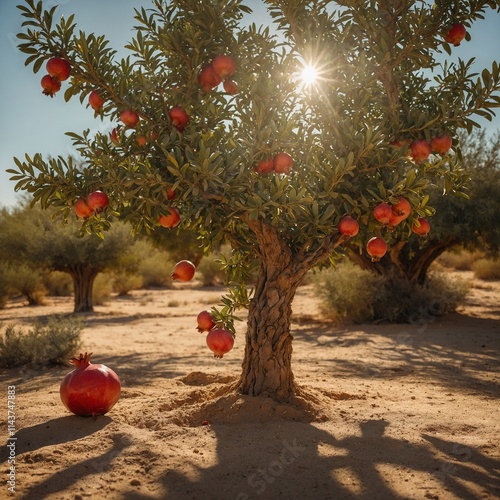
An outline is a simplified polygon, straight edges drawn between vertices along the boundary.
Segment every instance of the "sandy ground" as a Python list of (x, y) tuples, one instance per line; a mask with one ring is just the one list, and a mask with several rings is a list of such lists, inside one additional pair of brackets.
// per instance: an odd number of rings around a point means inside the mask
[[(203, 336), (195, 330), (196, 313), (218, 303), (221, 290), (200, 288), (195, 282), (166, 290), (133, 292), (129, 298), (116, 298), (86, 317), (82, 350), (94, 351), (92, 362), (105, 364), (115, 370), (122, 380), (122, 397), (108, 415), (94, 418), (73, 417), (61, 404), (58, 385), (71, 366), (41, 370), (3, 370), (0, 375), (4, 408), (0, 413), (2, 444), (7, 443), (7, 386), (16, 386), (16, 499), (171, 499), (175, 500), (322, 499), (500, 499), (500, 409), (499, 404), (500, 282), (474, 282), (467, 304), (440, 321), (400, 325), (355, 325), (341, 328), (320, 320), (311, 287), (301, 287), (294, 303), (294, 371), (296, 379), (320, 411), (313, 421), (298, 409), (263, 399), (224, 394), (225, 387), (238, 376), (243, 354), (244, 323), (238, 324), (235, 348), (221, 360), (212, 358)], [(0, 312), (2, 324), (31, 322), (35, 317), (72, 313), (72, 299), (49, 299), (45, 307), (30, 307), (14, 301)], [(0, 498), (8, 498), (7, 446), (1, 446), (2, 472)]]

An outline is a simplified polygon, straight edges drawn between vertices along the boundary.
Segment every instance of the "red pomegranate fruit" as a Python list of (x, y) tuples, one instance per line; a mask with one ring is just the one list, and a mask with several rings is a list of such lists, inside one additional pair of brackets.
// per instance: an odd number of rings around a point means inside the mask
[(87, 203), (88, 207), (98, 213), (102, 212), (109, 204), (109, 199), (105, 192), (98, 190), (89, 194), (87, 198)]
[(120, 113), (120, 120), (123, 122), (126, 127), (133, 128), (137, 125), (139, 121), (139, 117), (138, 114), (133, 111), (129, 109), (126, 109)]
[(452, 140), (451, 135), (445, 134), (441, 136), (436, 136), (432, 138), (430, 144), (432, 151), (438, 154), (443, 155), (447, 154), (450, 149), (452, 145)]
[(208, 334), (206, 338), (207, 345), (214, 354), (214, 358), (222, 358), (225, 353), (229, 352), (233, 348), (234, 342), (234, 338), (232, 334), (229, 330), (217, 328), (218, 329), (212, 329)]
[(180, 260), (175, 266), (171, 276), (174, 281), (188, 282), (193, 278), (195, 274), (196, 268), (192, 262), (188, 260)]
[(42, 94), (52, 97), (60, 90), (61, 86), (61, 82), (49, 75), (45, 75), (41, 80), (41, 85), (43, 89)]
[(254, 170), (258, 173), (262, 174), (266, 174), (272, 171), (274, 167), (274, 162), (272, 158), (268, 159), (259, 161), (257, 165)]
[(454, 45), (455, 46), (459, 46), (461, 42), (466, 36), (466, 28), (460, 23), (455, 23), (450, 29), (444, 38), (446, 42)]
[(81, 218), (86, 219), (90, 218), (94, 213), (94, 210), (89, 207), (86, 202), (84, 198), (79, 198), (75, 204), (74, 207), (75, 212), (77, 216)]
[(172, 125), (177, 128), (182, 133), (189, 120), (189, 116), (184, 109), (180, 106), (176, 106), (171, 108), (169, 112), (169, 116), (172, 122)]
[(175, 228), (180, 222), (180, 214), (175, 207), (170, 207), (166, 210), (168, 210), (168, 214), (164, 214), (159, 217), (158, 221), (161, 226), (170, 229)]
[(431, 153), (431, 147), (428, 142), (424, 139), (423, 139), (413, 141), (410, 145), (410, 155), (414, 162), (420, 163), (428, 159), (428, 158)]
[(403, 217), (402, 221), (403, 220), (405, 219), (410, 215), (411, 211), (411, 206), (409, 202), (404, 197), (400, 196), (398, 198), (398, 202), (392, 206), (392, 212), (397, 216)]
[(235, 95), (239, 92), (239, 88), (237, 84), (233, 81), (228, 79), (223, 82), (223, 87), (226, 93), (231, 95)]
[(279, 152), (274, 156), (273, 161), (273, 168), (276, 173), (282, 173), (287, 175), (290, 174), (291, 169), (293, 165), (293, 159), (288, 153), (284, 152)]
[(71, 71), (71, 66), (69, 62), (65, 59), (57, 57), (53, 57), (47, 61), (46, 65), (46, 69), (49, 75), (60, 82), (65, 80), (69, 78)]
[(89, 100), (88, 98), (89, 105), (93, 108), (96, 113), (100, 112), (104, 103), (104, 99), (100, 95), (99, 91), (95, 90), (89, 94)]
[(393, 215), (392, 208), (388, 203), (382, 202), (374, 208), (373, 213), (375, 219), (379, 222), (384, 225), (388, 224), (391, 217)]
[(374, 237), (369, 240), (367, 244), (366, 249), (368, 253), (371, 257), (373, 262), (380, 260), (385, 254), (387, 250), (387, 244), (382, 238), (378, 237)]
[(424, 218), (419, 218), (417, 219), (418, 223), (418, 227), (417, 224), (413, 224), (412, 229), (413, 232), (418, 235), (422, 237), (426, 237), (430, 231), (430, 225), (428, 221)]
[(224, 80), (234, 75), (236, 71), (236, 64), (233, 58), (227, 55), (222, 54), (216, 56), (212, 61), (211, 65), (214, 71), (220, 78)]
[(214, 320), (210, 311), (206, 310), (200, 312), (197, 317), (197, 329), (200, 333), (207, 332), (213, 329), (216, 325)]
[(67, 374), (62, 381), (60, 387), (60, 396), (63, 403), (67, 409), (76, 415), (84, 417), (102, 415), (110, 411), (119, 399), (121, 391), (121, 386), (120, 381), (117, 375), (113, 370), (102, 364), (94, 364), (90, 363), (90, 358), (93, 353), (80, 354), (79, 358), (71, 358), (70, 363), (74, 365), (75, 369)]
[(118, 146), (119, 144), (120, 146), (120, 138), (118, 135), (118, 128), (113, 128), (112, 132), (110, 134), (110, 139), (113, 144)]
[(350, 238), (358, 234), (359, 230), (359, 225), (357, 221), (353, 218), (349, 216), (345, 216), (340, 222), (338, 228), (341, 234)]
[(208, 94), (212, 89), (217, 87), (222, 81), (222, 79), (219, 74), (216, 73), (212, 65), (208, 65), (203, 67), (198, 76), (198, 82)]

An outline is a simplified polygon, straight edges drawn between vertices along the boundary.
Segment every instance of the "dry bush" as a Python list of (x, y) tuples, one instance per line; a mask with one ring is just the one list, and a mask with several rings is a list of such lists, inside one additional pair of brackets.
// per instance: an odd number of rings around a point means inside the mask
[(92, 299), (94, 305), (104, 305), (110, 300), (112, 292), (113, 275), (109, 273), (99, 273), (95, 279), (92, 290)]
[(338, 322), (356, 322), (384, 321), (395, 323), (414, 322), (442, 316), (454, 310), (464, 300), (469, 288), (465, 280), (452, 279), (448, 276), (444, 277), (439, 273), (432, 273), (424, 285), (413, 283), (406, 279), (390, 275), (379, 275), (361, 268), (349, 262), (345, 262), (332, 269), (324, 270), (314, 278), (315, 290), (320, 300), (320, 310), (328, 318)]
[(172, 282), (171, 274), (175, 265), (174, 261), (167, 252), (155, 249), (153, 251), (142, 258), (139, 264), (139, 272), (142, 277), (144, 287), (172, 287)]
[(72, 317), (50, 317), (46, 326), (43, 326), (39, 323), (35, 323), (29, 331), (11, 325), (7, 326), (4, 333), (0, 337), (0, 366), (6, 368), (22, 366), (38, 367), (59, 364), (66, 364), (69, 358), (75, 355), (80, 346), (80, 335), (84, 326), (82, 318)]
[(473, 264), (472, 269), (476, 278), (486, 280), (500, 280), (500, 261), (496, 260), (483, 258), (478, 260)]
[(214, 253), (203, 257), (201, 261), (197, 267), (197, 271), (201, 277), (201, 281), (204, 286), (216, 286), (224, 283), (225, 276), (225, 272), (221, 269), (222, 265), (220, 261), (220, 256)]
[(454, 269), (460, 271), (468, 271), (472, 269), (473, 263), (484, 255), (481, 252), (477, 251), (472, 252), (461, 249), (459, 250), (449, 250), (445, 252), (438, 258), (436, 262), (440, 265), (446, 268)]
[(143, 279), (141, 275), (137, 273), (129, 273), (126, 271), (118, 271), (113, 274), (112, 287), (113, 291), (119, 296), (124, 296), (128, 294), (131, 290), (136, 290), (142, 288), (143, 284)]
[(68, 273), (60, 271), (51, 271), (53, 272), (46, 273), (43, 278), (43, 282), (49, 296), (58, 296), (62, 297), (71, 296), (73, 293), (73, 281), (71, 277)]

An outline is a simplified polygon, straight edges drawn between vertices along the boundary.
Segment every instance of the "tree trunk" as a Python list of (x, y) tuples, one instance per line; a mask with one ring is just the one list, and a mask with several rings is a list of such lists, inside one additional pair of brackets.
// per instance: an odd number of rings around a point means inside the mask
[(290, 330), (292, 303), (297, 288), (309, 269), (319, 261), (327, 257), (334, 247), (344, 240), (336, 235), (323, 241), (314, 252), (304, 255), (300, 254), (292, 255), (290, 248), (273, 227), (261, 221), (250, 221), (249, 225), (256, 235), (259, 243), (257, 251), (260, 261), (259, 275), (249, 310), (245, 350), (241, 377), (238, 385), (240, 392), (246, 395), (271, 397), (275, 401), (286, 402), (292, 399), (296, 391), (291, 364), (292, 356), (292, 337)]
[(91, 266), (81, 265), (83, 266), (75, 266), (68, 270), (73, 280), (74, 292), (74, 313), (85, 312), (93, 312), (93, 299), (92, 295), (93, 285), (96, 277), (99, 272), (99, 270)]
[(290, 275), (289, 270), (284, 269), (277, 273), (268, 274), (269, 263), (262, 263), (255, 291), (249, 310), (245, 352), (239, 389), (243, 394), (255, 396), (266, 395), (277, 401), (288, 401), (293, 395), (295, 391), (294, 378), (291, 366), (292, 352), (292, 336), (290, 332), (290, 326), (292, 310), (291, 305), (299, 282), (298, 277)]

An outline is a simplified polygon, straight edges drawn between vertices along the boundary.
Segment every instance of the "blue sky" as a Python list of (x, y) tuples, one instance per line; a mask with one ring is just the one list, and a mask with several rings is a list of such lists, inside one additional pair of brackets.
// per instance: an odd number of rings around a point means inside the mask
[[(63, 90), (52, 99), (41, 94), (40, 78), (44, 75), (43, 69), (37, 74), (33, 74), (31, 67), (24, 67), (25, 56), (16, 48), (17, 42), (15, 36), (21, 29), (22, 17), (16, 7), (22, 0), (0, 0), (0, 73), (3, 77), (1, 87), (1, 100), (4, 119), (0, 120), (0, 206), (14, 206), (20, 197), (14, 191), (14, 186), (5, 170), (14, 166), (13, 157), (24, 158), (25, 153), (32, 155), (38, 152), (45, 156), (69, 155), (72, 151), (70, 139), (63, 134), (67, 131), (80, 132), (88, 128), (92, 130), (108, 130), (112, 127), (94, 119), (93, 111), (80, 104), (78, 97), (66, 104), (62, 96)], [(46, 7), (58, 5), (58, 12), (66, 17), (75, 12), (79, 29), (89, 33), (105, 34), (113, 48), (118, 49), (121, 56), (127, 52), (121, 48), (131, 39), (134, 33), (132, 29), (134, 7), (148, 6), (150, 0), (44, 0)], [(500, 61), (500, 16), (489, 10), (486, 19), (476, 23), (471, 31), (472, 41), (453, 49), (453, 55), (466, 60), (476, 56), (477, 68), (490, 67), (493, 60)], [(487, 128), (493, 130), (500, 129), (500, 115), (492, 124), (486, 123)], [(246, 4), (255, 7), (261, 3), (254, 0), (246, 0)], [(260, 8), (261, 15), (256, 16), (255, 22), (259, 23), (263, 16)]]

